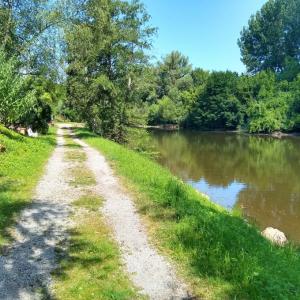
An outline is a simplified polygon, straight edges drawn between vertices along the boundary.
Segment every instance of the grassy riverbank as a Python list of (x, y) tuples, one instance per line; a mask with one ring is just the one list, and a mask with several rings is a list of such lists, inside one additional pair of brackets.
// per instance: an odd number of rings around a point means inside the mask
[(261, 237), (257, 229), (249, 225), (239, 216), (234, 216), (209, 201), (187, 185), (182, 182), (156, 163), (139, 154), (129, 150), (117, 144), (94, 135), (82, 129), (78, 129), (77, 134), (92, 146), (100, 150), (114, 166), (116, 173), (122, 177), (135, 194), (136, 202), (139, 211), (145, 215), (154, 241), (159, 245), (160, 249), (171, 256), (178, 263), (179, 269), (193, 287), (196, 294), (205, 298), (238, 299), (300, 299), (300, 260), (299, 251), (290, 245), (282, 248), (273, 245)]
[(8, 228), (11, 226), (21, 209), (32, 200), (33, 191), (38, 181), (42, 174), (44, 166), (48, 159), (50, 154), (54, 148), (55, 142), (54, 128), (50, 129), (50, 134), (36, 138), (24, 137), (16, 133), (5, 128), (0, 125), (0, 144), (7, 148), (0, 155), (0, 246), (8, 242), (9, 238)]

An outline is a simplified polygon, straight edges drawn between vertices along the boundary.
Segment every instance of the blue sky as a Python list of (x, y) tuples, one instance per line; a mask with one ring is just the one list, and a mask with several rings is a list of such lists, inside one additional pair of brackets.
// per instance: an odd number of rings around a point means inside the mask
[(237, 44), (237, 40), (242, 29), (247, 23), (250, 16), (260, 9), (267, 0), (143, 0), (148, 12), (152, 16), (151, 23), (153, 26), (158, 27), (158, 31), (157, 35), (154, 39), (152, 52), (158, 59), (165, 55), (173, 50), (178, 50), (189, 57), (194, 67), (201, 67), (208, 70), (229, 70), (241, 72), (245, 71), (245, 67), (240, 60), (240, 52)]

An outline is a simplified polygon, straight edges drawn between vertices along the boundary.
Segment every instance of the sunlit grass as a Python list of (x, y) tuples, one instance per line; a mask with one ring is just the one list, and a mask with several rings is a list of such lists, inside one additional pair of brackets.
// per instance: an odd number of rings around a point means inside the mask
[(86, 159), (87, 158), (85, 153), (83, 151), (75, 150), (70, 150), (65, 153), (65, 159), (69, 161), (71, 161), (84, 162)]
[(88, 169), (80, 165), (78, 165), (70, 170), (70, 185), (75, 186), (73, 187), (84, 186), (89, 186), (97, 184), (93, 173)]
[(90, 194), (88, 194), (81, 197), (80, 198), (73, 202), (73, 205), (87, 209), (93, 211), (98, 211), (100, 206), (101, 206), (103, 200), (102, 199), (102, 198), (96, 195)]
[(261, 236), (259, 230), (248, 224), (239, 215), (232, 215), (225, 210), (211, 202), (192, 188), (173, 176), (169, 171), (149, 159), (112, 142), (96, 136), (89, 132), (81, 129), (77, 131), (78, 135), (94, 147), (100, 150), (111, 162), (118, 175), (121, 175), (135, 193), (137, 206), (140, 212), (146, 216), (151, 228), (152, 237), (162, 250), (173, 258), (179, 266), (179, 269), (186, 278), (193, 288), (196, 294), (205, 299), (300, 299), (300, 261), (299, 250), (291, 245), (282, 248), (271, 244)]
[(70, 135), (68, 130), (65, 129), (63, 130), (64, 134), (64, 138), (65, 144), (63, 145), (67, 148), (72, 149), (75, 151), (82, 148), (79, 144), (74, 141), (74, 140)]
[(48, 135), (42, 136), (35, 138), (24, 137), (5, 128), (0, 125), (0, 144), (4, 145), (6, 150), (0, 153), (0, 246), (9, 242), (9, 234), (7, 229), (12, 225), (19, 212), (32, 200), (34, 189), (44, 170), (44, 166), (55, 146), (55, 130), (52, 126)]

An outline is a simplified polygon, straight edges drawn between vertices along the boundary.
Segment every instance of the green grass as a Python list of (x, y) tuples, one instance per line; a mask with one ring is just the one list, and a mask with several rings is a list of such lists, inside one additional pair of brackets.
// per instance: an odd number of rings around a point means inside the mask
[(129, 280), (122, 270), (122, 266), (120, 262), (120, 254), (117, 246), (110, 236), (110, 232), (98, 211), (103, 199), (96, 196), (88, 194), (75, 201), (74, 205), (85, 209), (73, 217), (76, 224), (75, 228), (70, 233), (71, 238), (69, 247), (68, 256), (63, 256), (60, 262), (60, 266), (55, 275), (55, 280), (54, 289), (55, 299), (71, 300), (76, 299), (80, 300), (93, 299), (102, 300), (140, 299), (136, 291), (132, 286)]
[(75, 151), (82, 148), (81, 146), (74, 141), (72, 137), (68, 136), (67, 130), (64, 130), (64, 134), (65, 146), (66, 147), (70, 149), (74, 149), (74, 151)]
[(98, 196), (92, 194), (88, 194), (81, 197), (75, 201), (74, 200), (73, 205), (87, 209), (91, 211), (98, 211), (102, 203), (102, 198), (101, 198)]
[(24, 137), (16, 133), (5, 128), (0, 125), (0, 144), (4, 145), (7, 151), (0, 153), (0, 246), (9, 242), (10, 237), (8, 228), (14, 223), (15, 218), (21, 210), (31, 201), (34, 189), (44, 170), (44, 166), (55, 146), (55, 139), (54, 128), (50, 128), (50, 134), (36, 138)]
[(64, 134), (65, 146), (68, 150), (65, 154), (65, 159), (71, 161), (80, 163), (71, 168), (69, 173), (70, 177), (70, 184), (75, 187), (82, 186), (88, 186), (96, 184), (96, 181), (93, 173), (87, 168), (82, 164), (87, 158), (86, 155), (79, 144), (75, 142), (73, 138), (69, 135), (67, 130), (64, 130)]
[(70, 178), (71, 176), (70, 184), (75, 187), (82, 186), (89, 186), (97, 184), (93, 173), (88, 169), (80, 165), (80, 166), (75, 167), (70, 170)]
[(86, 159), (87, 158), (86, 155), (83, 151), (70, 150), (65, 153), (65, 159), (69, 161), (71, 161), (84, 162)]
[(140, 212), (144, 214), (152, 227), (152, 237), (161, 249), (170, 255), (179, 266), (178, 268), (192, 286), (196, 294), (205, 299), (300, 299), (300, 254), (298, 249), (291, 245), (281, 248), (272, 244), (263, 238), (255, 227), (246, 223), (240, 216), (233, 215), (209, 201), (198, 193), (192, 188), (173, 176), (170, 172), (151, 160), (117, 144), (94, 135), (83, 129), (78, 129), (76, 134), (92, 146), (98, 149), (109, 159), (116, 170), (136, 192), (136, 202)]

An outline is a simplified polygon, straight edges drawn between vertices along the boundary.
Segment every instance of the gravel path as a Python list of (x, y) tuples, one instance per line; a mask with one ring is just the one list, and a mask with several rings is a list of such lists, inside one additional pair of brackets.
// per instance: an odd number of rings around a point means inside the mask
[[(81, 194), (81, 190), (69, 185), (69, 171), (77, 162), (63, 160), (67, 149), (64, 145), (63, 131), (62, 127), (69, 127), (62, 124), (58, 131), (57, 146), (48, 162), (45, 174), (37, 186), (33, 203), (23, 211), (13, 233), (14, 242), (7, 250), (5, 255), (0, 256), (0, 300), (29, 300), (42, 299), (45, 294), (51, 298), (51, 273), (57, 266), (56, 247), (61, 244), (65, 245), (68, 237), (67, 232), (73, 225), (69, 216), (72, 211), (71, 202)], [(133, 283), (140, 289), (141, 293), (154, 300), (188, 299), (185, 285), (176, 277), (174, 269), (169, 262), (156, 251), (154, 247), (149, 244), (146, 231), (142, 224), (133, 202), (123, 189), (103, 156), (82, 141), (75, 139), (77, 143), (81, 145), (87, 156), (86, 167), (93, 171), (97, 182), (93, 190), (103, 197), (105, 201), (102, 210), (103, 214), (113, 230), (114, 236), (120, 246), (122, 258)]]
[(145, 229), (142, 224), (133, 202), (123, 190), (121, 186), (104, 157), (97, 151), (93, 149), (82, 141), (76, 139), (76, 142), (82, 146), (87, 155), (87, 167), (93, 171), (97, 180), (96, 191), (105, 199), (102, 211), (108, 223), (113, 229), (114, 235), (120, 247), (123, 260), (130, 275), (135, 285), (141, 289), (141, 293), (145, 294), (151, 299), (159, 300), (180, 299), (188, 299), (186, 286), (176, 277), (174, 269), (166, 259), (160, 255), (149, 243)]
[(66, 230), (71, 225), (69, 215), (71, 209), (69, 205), (70, 201), (74, 198), (74, 192), (68, 184), (66, 171), (70, 167), (68, 162), (63, 160), (65, 149), (62, 134), (62, 129), (58, 129), (57, 146), (47, 165), (45, 174), (38, 185), (32, 205), (25, 209), (21, 215), (13, 234), (15, 241), (8, 250), (6, 256), (0, 256), (0, 300), (14, 300), (41, 299), (41, 292), (46, 293), (51, 282), (50, 272), (56, 267), (55, 260), (55, 249), (58, 244), (66, 239)]

